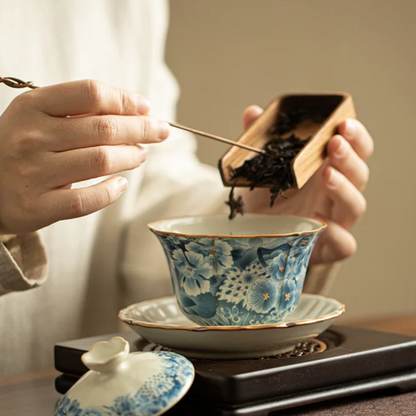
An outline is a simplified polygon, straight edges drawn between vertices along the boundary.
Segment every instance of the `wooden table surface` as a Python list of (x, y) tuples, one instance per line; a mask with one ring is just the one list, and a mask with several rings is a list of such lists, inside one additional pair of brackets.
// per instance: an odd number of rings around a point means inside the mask
[[(53, 369), (46, 369), (40, 372), (12, 376), (0, 379), (0, 416), (53, 416), (56, 403), (62, 396), (56, 392), (54, 386), (54, 380), (58, 373)], [(305, 415), (312, 416), (368, 416), (372, 415), (376, 416), (386, 415), (393, 416), (416, 416), (416, 392), (401, 395), (385, 397), (381, 395), (375, 397), (353, 398), (295, 409), (291, 411), (276, 413), (276, 415), (295, 416)], [(384, 319), (350, 322), (354, 326), (416, 336), (416, 316), (412, 316)]]

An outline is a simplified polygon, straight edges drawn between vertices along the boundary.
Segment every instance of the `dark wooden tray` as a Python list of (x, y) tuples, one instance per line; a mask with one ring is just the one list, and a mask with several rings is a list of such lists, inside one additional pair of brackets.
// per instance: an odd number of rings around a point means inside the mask
[[(197, 410), (199, 415), (242, 415), (265, 416), (271, 412), (294, 407), (378, 390), (405, 391), (416, 389), (416, 338), (401, 335), (337, 326), (332, 327), (318, 338), (327, 344), (327, 349), (323, 352), (302, 357), (272, 358), (249, 360), (219, 361), (211, 360), (192, 360), (196, 371), (195, 382), (185, 398), (168, 414), (193, 413)], [(113, 334), (101, 337), (91, 338), (61, 343), (55, 346), (55, 368), (64, 374), (56, 379), (56, 389), (64, 394), (86, 370), (79, 357), (95, 342), (109, 339)], [(119, 334), (130, 341), (132, 351), (148, 349), (152, 346), (133, 333)]]

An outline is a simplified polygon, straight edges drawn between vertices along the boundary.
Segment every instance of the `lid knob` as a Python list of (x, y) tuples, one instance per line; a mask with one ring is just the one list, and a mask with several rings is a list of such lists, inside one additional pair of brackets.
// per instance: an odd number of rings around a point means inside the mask
[(81, 358), (84, 364), (91, 370), (98, 372), (111, 372), (118, 368), (123, 362), (128, 355), (130, 350), (129, 343), (121, 337), (112, 337), (109, 342), (105, 341), (95, 343), (88, 352), (83, 354)]

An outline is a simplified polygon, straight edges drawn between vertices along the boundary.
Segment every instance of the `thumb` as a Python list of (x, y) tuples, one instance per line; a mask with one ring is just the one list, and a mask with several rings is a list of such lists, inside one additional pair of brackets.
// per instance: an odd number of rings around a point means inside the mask
[(256, 105), (251, 105), (244, 110), (242, 119), (243, 121), (243, 127), (244, 131), (248, 129), (257, 118), (263, 113), (263, 109), (260, 107)]

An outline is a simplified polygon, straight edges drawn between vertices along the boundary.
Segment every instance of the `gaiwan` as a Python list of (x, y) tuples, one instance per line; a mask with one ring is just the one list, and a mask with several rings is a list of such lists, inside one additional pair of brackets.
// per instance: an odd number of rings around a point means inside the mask
[(257, 325), (278, 323), (297, 306), (302, 289), (311, 253), (317, 239), (327, 225), (322, 221), (303, 217), (258, 215), (247, 215), (230, 220), (223, 216), (186, 217), (156, 221), (149, 224), (150, 230), (156, 235), (163, 247), (169, 266), (176, 298), (181, 310), (189, 319), (202, 326), (238, 326)]

